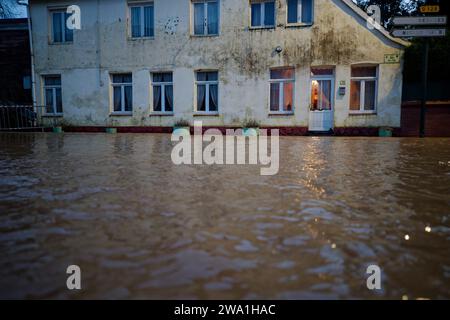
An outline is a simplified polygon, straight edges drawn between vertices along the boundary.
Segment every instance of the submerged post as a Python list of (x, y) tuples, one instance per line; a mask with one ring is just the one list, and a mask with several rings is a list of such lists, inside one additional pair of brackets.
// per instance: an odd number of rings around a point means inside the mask
[(422, 81), (422, 97), (420, 115), (420, 137), (425, 137), (426, 112), (427, 95), (428, 87), (427, 81), (428, 75), (428, 65), (429, 47), (429, 43), (428, 39), (425, 39), (424, 48), (423, 60)]

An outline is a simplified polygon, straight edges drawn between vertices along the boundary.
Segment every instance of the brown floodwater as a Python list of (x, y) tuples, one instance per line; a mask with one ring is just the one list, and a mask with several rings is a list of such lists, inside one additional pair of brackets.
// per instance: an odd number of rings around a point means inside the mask
[[(106, 134), (2, 133), (0, 137), (0, 298), (39, 298), (83, 299), (87, 298), (212, 299), (356, 299), (450, 298), (450, 139), (350, 138), (322, 137), (280, 137), (280, 170), (276, 176), (260, 176), (260, 166), (242, 165), (220, 166), (194, 165), (176, 166), (172, 164), (170, 135), (134, 134)], [(80, 266), (82, 291), (69, 291), (66, 287), (66, 267), (73, 264)], [(382, 290), (368, 291), (366, 267), (376, 263), (381, 269)]]

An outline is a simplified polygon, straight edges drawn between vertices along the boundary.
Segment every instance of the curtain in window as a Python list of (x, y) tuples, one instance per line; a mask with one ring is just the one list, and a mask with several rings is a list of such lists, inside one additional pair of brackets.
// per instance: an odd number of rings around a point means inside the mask
[(365, 88), (364, 92), (365, 92), (364, 110), (374, 110), (375, 102), (375, 81), (365, 81)]
[(153, 37), (154, 35), (154, 10), (153, 6), (148, 6), (144, 7), (144, 36), (147, 37)]
[(207, 77), (207, 73), (205, 72), (198, 72), (197, 75), (197, 81), (206, 81)]
[(60, 87), (55, 89), (56, 101), (56, 112), (58, 113), (62, 113), (62, 96)]
[(254, 26), (261, 26), (261, 3), (253, 3), (251, 6), (251, 25)]
[[(162, 111), (161, 96), (161, 86), (153, 86), (153, 111)], [(155, 79), (154, 81), (156, 81)]]
[(288, 0), (288, 23), (297, 23), (298, 17), (298, 10), (297, 1), (299, 0)]
[(208, 34), (218, 34), (218, 3), (216, 2), (208, 2), (207, 5), (207, 11), (208, 17), (207, 22), (208, 20)]
[(123, 111), (132, 111), (132, 86), (126, 86), (124, 87), (125, 97), (125, 110)]
[(321, 88), (321, 97), (322, 109), (325, 110), (331, 110), (331, 81), (329, 80), (325, 80), (320, 82)]
[(140, 37), (141, 35), (141, 8), (139, 7), (132, 7), (131, 10), (131, 21), (132, 33), (132, 37)]
[(65, 19), (63, 23), (64, 23), (65, 37), (65, 41), (73, 42), (73, 29), (69, 29), (67, 26), (67, 22), (70, 16), (72, 15), (69, 13), (65, 13)]
[(265, 8), (264, 25), (267, 26), (274, 26), (275, 24), (275, 3), (273, 2), (266, 2), (265, 4)]
[(165, 88), (165, 111), (171, 112), (172, 110), (173, 112), (173, 86), (171, 85), (166, 85)]
[(205, 96), (206, 86), (204, 85), (197, 85), (197, 111), (206, 111)]
[(360, 100), (361, 82), (359, 81), (351, 81), (351, 85), (350, 102), (350, 110), (360, 110)]
[(285, 82), (284, 85), (283, 92), (284, 90), (283, 97), (284, 101), (283, 106), (283, 111), (292, 111), (293, 101), (293, 83), (291, 82)]
[(313, 9), (312, 0), (301, 0), (302, 2), (302, 22), (305, 23), (312, 23), (312, 17)]
[(52, 113), (54, 112), (53, 107), (53, 89), (46, 89), (45, 92), (46, 111), (46, 113)]
[(113, 105), (114, 111), (121, 111), (121, 87), (119, 86), (113, 88)]
[(279, 111), (279, 102), (280, 88), (280, 84), (278, 83), (271, 83), (270, 86), (270, 110), (273, 111)]
[(194, 34), (199, 35), (200, 35), (204, 34), (204, 22), (205, 18), (204, 11), (204, 3), (195, 3), (194, 6)]
[(210, 84), (212, 85), (209, 85), (209, 107), (209, 111), (217, 111), (218, 109), (218, 85), (214, 84)]
[(53, 14), (53, 42), (62, 42), (62, 13), (58, 12), (54, 13)]

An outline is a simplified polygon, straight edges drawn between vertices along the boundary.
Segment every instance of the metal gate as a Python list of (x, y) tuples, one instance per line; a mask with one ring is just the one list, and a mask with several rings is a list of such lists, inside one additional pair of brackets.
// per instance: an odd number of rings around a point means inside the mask
[(31, 129), (41, 128), (37, 110), (39, 110), (40, 107), (33, 108), (33, 106), (27, 105), (18, 105), (4, 106), (0, 105), (0, 131), (18, 131), (22, 130)]

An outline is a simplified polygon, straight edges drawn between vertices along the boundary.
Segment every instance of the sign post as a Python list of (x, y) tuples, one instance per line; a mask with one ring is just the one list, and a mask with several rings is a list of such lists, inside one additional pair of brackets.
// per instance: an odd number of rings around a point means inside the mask
[[(395, 29), (392, 33), (393, 37), (418, 38), (424, 38), (423, 51), (422, 78), (422, 94), (420, 116), (420, 137), (425, 137), (426, 115), (426, 109), (428, 86), (428, 71), (429, 49), (429, 42), (428, 38), (433, 37), (442, 37), (446, 35), (446, 28), (409, 28), (407, 29)], [(422, 16), (418, 17), (395, 17), (393, 20), (395, 26), (407, 26), (411, 27), (416, 26), (441, 26), (447, 24), (447, 16)], [(420, 13), (438, 13), (441, 8), (437, 5), (429, 5), (420, 7)]]

